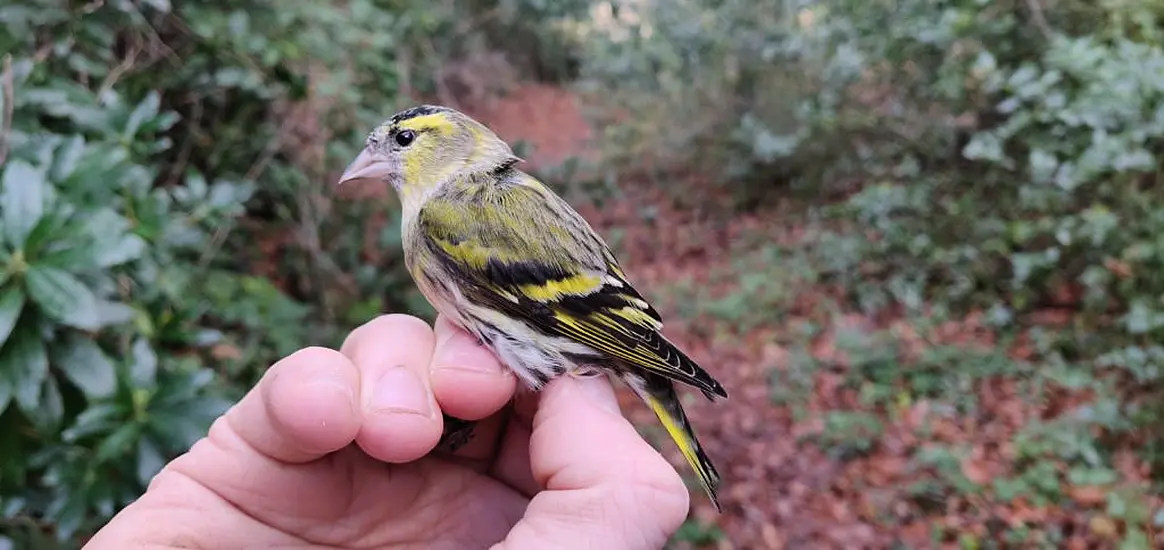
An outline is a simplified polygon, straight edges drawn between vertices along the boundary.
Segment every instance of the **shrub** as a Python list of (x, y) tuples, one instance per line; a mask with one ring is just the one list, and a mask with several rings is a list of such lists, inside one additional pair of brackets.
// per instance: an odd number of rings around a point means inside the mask
[[(204, 434), (209, 422), (243, 393), (273, 360), (307, 344), (336, 345), (350, 327), (386, 310), (427, 313), (400, 263), (398, 222), (392, 201), (333, 201), (328, 190), (340, 167), (355, 154), (367, 129), (418, 96), (433, 96), (454, 77), (434, 69), (488, 49), (489, 35), (502, 27), (523, 31), (528, 40), (566, 57), (567, 46), (548, 22), (579, 5), (531, 3), (535, 11), (507, 11), (513, 3), (448, 2), (438, 5), (407, 0), (359, 0), (342, 4), (211, 1), (175, 4), (165, 0), (77, 3), (16, 0), (0, 7), (0, 51), (7, 52), (0, 76), (0, 475), (0, 546), (73, 546), (139, 494), (158, 468)], [(462, 16), (469, 6), (489, 16), (466, 26)], [(554, 65), (558, 58), (532, 56), (526, 63)]]

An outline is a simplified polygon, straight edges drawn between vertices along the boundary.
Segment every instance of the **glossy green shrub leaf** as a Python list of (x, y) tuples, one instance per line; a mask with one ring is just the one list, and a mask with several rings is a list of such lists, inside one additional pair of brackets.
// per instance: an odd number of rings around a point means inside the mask
[(93, 241), (93, 255), (96, 266), (100, 268), (108, 268), (120, 265), (139, 258), (146, 251), (147, 243), (143, 238), (129, 231), (131, 227), (130, 222), (110, 209), (101, 209), (89, 216), (82, 229)]
[(89, 398), (96, 399), (112, 396), (117, 388), (117, 374), (115, 365), (96, 343), (82, 335), (70, 334), (52, 348), (50, 355), (52, 364), (63, 372), (68, 379)]
[[(12, 400), (16, 389), (15, 384), (14, 375), (0, 370), (0, 412), (6, 409)], [(0, 355), (0, 365), (4, 364), (3, 355)]]
[(38, 306), (45, 315), (64, 324), (77, 328), (89, 330), (98, 328), (97, 300), (92, 290), (76, 277), (58, 268), (33, 266), (26, 272), (26, 282), (28, 294), (32, 302)]
[(118, 425), (122, 411), (119, 407), (111, 403), (99, 403), (90, 406), (76, 417), (73, 424), (62, 432), (62, 437), (65, 442), (73, 443), (94, 435), (112, 431)]
[(135, 472), (138, 482), (144, 485), (148, 485), (153, 477), (162, 470), (166, 463), (166, 458), (158, 447), (149, 437), (144, 437), (138, 442), (137, 451), (137, 467)]
[(26, 297), (24, 290), (19, 285), (13, 284), (0, 288), (0, 347), (2, 347), (15, 327), (18, 320), (24, 308)]
[(139, 424), (130, 422), (122, 425), (106, 436), (96, 448), (95, 459), (102, 462), (110, 460), (116, 457), (126, 455), (132, 448), (140, 434), (141, 428)]
[(64, 407), (63, 398), (56, 380), (53, 376), (47, 376), (42, 382), (35, 412), (30, 415), (32, 423), (40, 430), (45, 433), (55, 433), (59, 430), (64, 414)]
[(151, 91), (133, 110), (129, 115), (122, 130), (122, 139), (130, 139), (136, 135), (146, 121), (152, 119), (157, 116), (160, 103), (160, 97), (156, 91)]
[(28, 236), (44, 214), (49, 194), (49, 184), (44, 171), (35, 167), (22, 159), (13, 159), (7, 162), (0, 180), (0, 226), (4, 240), (17, 249), (22, 248)]
[(139, 339), (133, 342), (130, 369), (130, 378), (136, 388), (151, 388), (155, 387), (158, 365), (158, 358), (154, 350), (150, 347), (149, 342), (144, 339)]
[(35, 416), (41, 400), (42, 386), (49, 375), (49, 364), (45, 345), (30, 327), (29, 329), (14, 331), (0, 351), (0, 375), (7, 379), (11, 387), (16, 402), (26, 414)]
[(53, 163), (50, 173), (50, 177), (53, 181), (58, 182), (65, 181), (75, 173), (79, 162), (86, 150), (86, 142), (83, 136), (75, 135), (64, 140), (57, 150), (53, 158)]

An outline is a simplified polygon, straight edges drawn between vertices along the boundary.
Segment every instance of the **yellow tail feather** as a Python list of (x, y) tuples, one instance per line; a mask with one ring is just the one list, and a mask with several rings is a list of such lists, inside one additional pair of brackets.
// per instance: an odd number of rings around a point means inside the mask
[(655, 414), (692, 469), (717, 511), (722, 510), (716, 493), (721, 480), (716, 469), (702, 448), (686, 417), (672, 383), (665, 378), (652, 376), (638, 385), (636, 380), (628, 380), (630, 386)]

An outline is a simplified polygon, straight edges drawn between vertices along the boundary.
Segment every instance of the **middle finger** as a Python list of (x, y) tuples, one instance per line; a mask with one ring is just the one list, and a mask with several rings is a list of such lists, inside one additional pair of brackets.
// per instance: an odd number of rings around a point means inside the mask
[(441, 433), (442, 419), (430, 385), (428, 368), (434, 347), (434, 333), (424, 321), (407, 315), (384, 315), (356, 328), (343, 343), (340, 352), (349, 357), (359, 370), (361, 378), (361, 401), (364, 419), (355, 442), (369, 455), (379, 460), (395, 463), (411, 462), (427, 454), (436, 445)]

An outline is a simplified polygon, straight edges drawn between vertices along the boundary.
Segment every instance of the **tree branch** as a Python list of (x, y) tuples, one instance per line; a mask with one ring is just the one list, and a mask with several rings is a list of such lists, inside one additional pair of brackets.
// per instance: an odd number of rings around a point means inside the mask
[(3, 61), (3, 70), (0, 74), (0, 88), (3, 94), (3, 113), (0, 119), (0, 166), (5, 163), (8, 153), (12, 128), (14, 109), (14, 77), (12, 66), (11, 54), (5, 54)]

